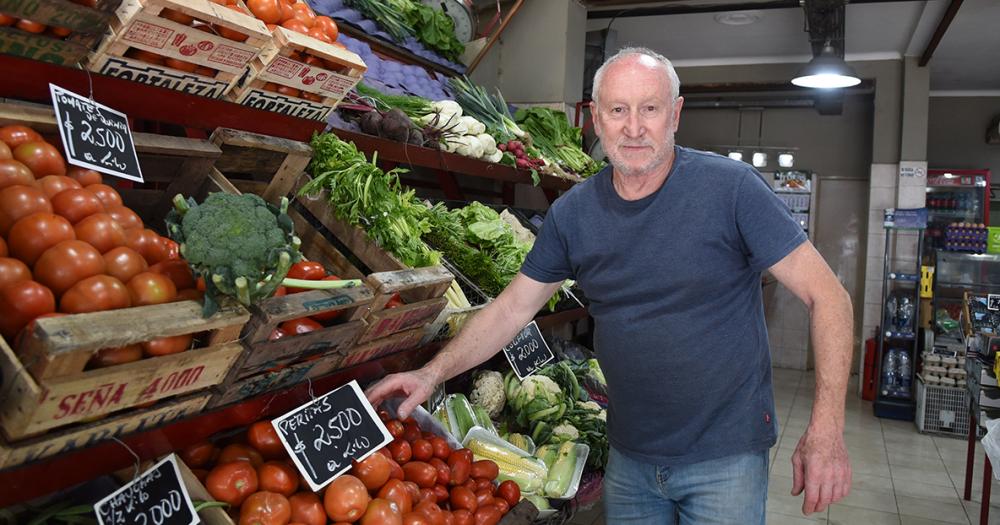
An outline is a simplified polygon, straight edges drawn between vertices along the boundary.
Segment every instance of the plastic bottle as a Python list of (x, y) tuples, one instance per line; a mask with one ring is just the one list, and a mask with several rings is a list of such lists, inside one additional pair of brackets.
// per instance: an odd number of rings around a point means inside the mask
[(911, 359), (908, 352), (904, 350), (898, 350), (898, 368), (897, 377), (898, 385), (897, 394), (903, 397), (910, 397), (911, 389), (911, 378), (912, 376)]
[(890, 348), (885, 351), (882, 366), (882, 395), (888, 395), (893, 394), (898, 387), (898, 353), (896, 349)]

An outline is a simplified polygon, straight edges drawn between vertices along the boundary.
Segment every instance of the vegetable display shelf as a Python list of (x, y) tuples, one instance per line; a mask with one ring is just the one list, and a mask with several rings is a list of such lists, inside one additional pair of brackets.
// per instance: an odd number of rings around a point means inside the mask
[[(125, 113), (131, 118), (184, 126), (188, 133), (205, 138), (214, 128), (225, 127), (308, 142), (313, 133), (323, 131), (325, 123), (252, 108), (220, 100), (212, 99), (37, 61), (0, 54), (0, 71), (18, 71), (18, 75), (8, 75), (0, 85), (0, 97), (29, 101), (49, 105), (51, 101), (49, 82), (56, 81), (60, 87), (85, 95), (92, 94), (95, 100)], [(513, 183), (533, 184), (530, 172), (436, 150), (409, 145), (346, 130), (334, 129), (334, 133), (344, 140), (354, 142), (358, 148), (369, 156), (376, 151), (380, 160), (396, 162), (405, 167), (419, 167), (437, 171), (449, 176), (484, 178)], [(574, 186), (574, 182), (557, 177), (542, 175), (539, 185), (554, 201), (556, 191), (565, 191)]]
[(365, 42), (371, 46), (374, 52), (404, 63), (416, 65), (450, 77), (462, 75), (462, 73), (444, 65), (436, 63), (413, 53), (403, 47), (379, 37), (367, 33), (363, 30), (349, 23), (343, 23), (339, 25), (341, 33)]
[[(285, 391), (271, 392), (219, 410), (201, 413), (154, 429), (120, 438), (122, 443), (109, 439), (116, 434), (115, 429), (108, 429), (108, 439), (90, 447), (80, 446), (72, 442), (60, 443), (67, 453), (0, 472), (0, 508), (31, 500), (133, 465), (135, 461), (130, 450), (135, 452), (141, 460), (148, 460), (188, 446), (224, 430), (246, 426), (263, 417), (272, 417), (288, 411), (308, 401), (311, 395), (321, 395), (355, 379), (364, 384), (387, 374), (416, 368), (431, 358), (440, 346), (439, 342), (396, 353), (301, 384)], [(0, 442), (0, 455), (6, 451)]]

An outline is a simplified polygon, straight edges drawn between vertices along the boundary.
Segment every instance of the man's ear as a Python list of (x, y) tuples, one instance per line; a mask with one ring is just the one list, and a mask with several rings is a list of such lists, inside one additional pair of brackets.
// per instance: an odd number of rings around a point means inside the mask
[(675, 132), (679, 129), (680, 118), (682, 107), (684, 102), (684, 98), (679, 96), (674, 102), (673, 113), (673, 131)]

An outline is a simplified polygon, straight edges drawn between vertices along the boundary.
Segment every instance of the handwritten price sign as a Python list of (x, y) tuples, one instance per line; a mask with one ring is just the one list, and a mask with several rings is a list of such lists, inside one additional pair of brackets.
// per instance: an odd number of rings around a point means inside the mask
[(171, 454), (128, 484), (101, 500), (94, 506), (98, 521), (103, 525), (193, 525), (200, 522), (187, 490), (180, 477), (175, 455)]
[(70, 164), (95, 170), (115, 176), (143, 183), (143, 179), (126, 115), (87, 98), (54, 85), (50, 83), (50, 90), (61, 137), (65, 151), (67, 160)]
[(271, 421), (276, 432), (298, 468), (314, 491), (318, 491), (351, 467), (354, 460), (361, 460), (390, 442), (392, 438), (355, 380)]
[(505, 355), (519, 379), (523, 379), (534, 373), (546, 364), (554, 359), (554, 355), (542, 336), (536, 322), (529, 323), (509, 344), (502, 348)]

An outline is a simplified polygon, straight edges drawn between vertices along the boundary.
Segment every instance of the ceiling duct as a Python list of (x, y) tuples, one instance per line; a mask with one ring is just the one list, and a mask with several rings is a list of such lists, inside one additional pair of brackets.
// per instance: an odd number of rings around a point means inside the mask
[(815, 58), (821, 54), (825, 46), (832, 46), (836, 56), (843, 59), (845, 55), (845, 44), (846, 0), (802, 0), (802, 5), (805, 15), (805, 31), (809, 33), (809, 38), (812, 50), (812, 54)]

